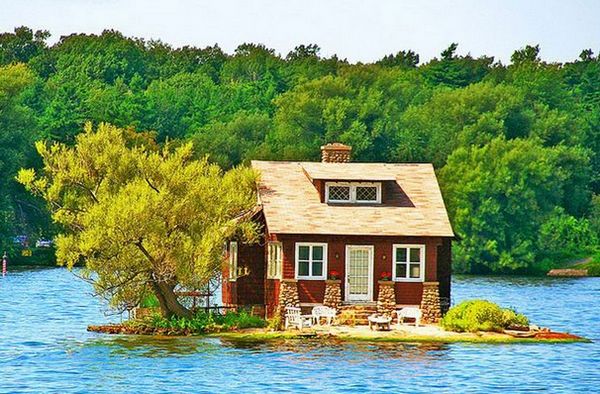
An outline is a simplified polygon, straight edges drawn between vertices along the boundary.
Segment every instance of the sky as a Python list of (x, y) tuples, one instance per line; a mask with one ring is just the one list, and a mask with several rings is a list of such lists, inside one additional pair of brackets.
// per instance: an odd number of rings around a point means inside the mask
[(116, 29), (128, 36), (157, 39), (177, 47), (187, 45), (201, 47), (217, 44), (230, 53), (240, 44), (246, 42), (262, 43), (284, 56), (298, 44), (317, 43), (321, 48), (321, 54), (328, 57), (335, 54), (352, 62), (370, 62), (400, 50), (411, 49), (420, 54), (422, 63), (436, 56), (452, 42), (458, 42), (458, 54), (489, 55), (507, 64), (513, 51), (529, 44), (540, 44), (542, 58), (547, 61), (571, 61), (578, 57), (582, 49), (590, 48), (600, 53), (600, 0), (496, 0), (438, 0), (394, 0), (211, 0), (0, 0), (0, 31), (12, 31), (16, 26), (26, 25), (35, 30), (46, 29), (52, 33), (51, 43), (70, 33), (99, 33), (106, 29)]

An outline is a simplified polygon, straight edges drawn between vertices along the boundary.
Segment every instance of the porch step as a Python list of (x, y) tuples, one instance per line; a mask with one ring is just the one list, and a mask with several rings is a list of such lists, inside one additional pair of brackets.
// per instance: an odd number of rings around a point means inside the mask
[(340, 313), (338, 318), (342, 324), (357, 325), (368, 325), (368, 317), (373, 314), (377, 313), (377, 307), (376, 303), (370, 303), (366, 304), (348, 304), (339, 306)]

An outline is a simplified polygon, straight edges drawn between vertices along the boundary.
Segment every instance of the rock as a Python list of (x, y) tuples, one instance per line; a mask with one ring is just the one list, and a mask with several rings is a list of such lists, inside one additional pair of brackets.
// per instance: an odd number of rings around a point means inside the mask
[(423, 289), (421, 305), (421, 310), (422, 314), (421, 321), (425, 323), (438, 323), (442, 316), (441, 309), (439, 291), (439, 282), (423, 282)]
[(296, 307), (300, 306), (297, 283), (297, 280), (291, 279), (284, 279), (280, 281), (279, 303), (278, 308), (278, 312), (281, 317), (281, 321), (285, 321), (285, 307), (289, 306)]
[(393, 281), (379, 281), (379, 292), (377, 302), (377, 310), (378, 314), (383, 315), (387, 317), (393, 317), (394, 312), (396, 308), (395, 285)]
[(586, 269), (551, 269), (547, 274), (547, 276), (562, 277), (584, 277), (588, 276), (588, 270)]
[(323, 305), (333, 308), (338, 310), (342, 300), (341, 291), (341, 280), (326, 280), (325, 294), (324, 295)]

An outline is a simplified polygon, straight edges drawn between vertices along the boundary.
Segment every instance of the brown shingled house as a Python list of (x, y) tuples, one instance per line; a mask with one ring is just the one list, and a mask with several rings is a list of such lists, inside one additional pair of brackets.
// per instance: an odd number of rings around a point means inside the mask
[(450, 299), (451, 241), (454, 236), (432, 164), (350, 163), (351, 147), (335, 143), (322, 147), (322, 162), (253, 161), (251, 166), (261, 173), (258, 187), (259, 205), (255, 219), (263, 223), (264, 233), (259, 244), (247, 245), (233, 241), (229, 243), (228, 263), (224, 271), (223, 301), (226, 305), (253, 306), (270, 317), (281, 307), (292, 304), (307, 307), (322, 304), (333, 305), (362, 304), (376, 308), (378, 299), (381, 309), (383, 286), (391, 286), (394, 306), (420, 306), (425, 320), (436, 321)]

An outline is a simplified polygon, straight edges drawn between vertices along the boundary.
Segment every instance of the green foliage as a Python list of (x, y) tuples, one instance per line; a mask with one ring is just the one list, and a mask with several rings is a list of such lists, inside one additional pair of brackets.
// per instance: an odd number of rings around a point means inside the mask
[(589, 261), (585, 263), (579, 264), (572, 268), (581, 269), (587, 269), (588, 273), (588, 276), (596, 277), (600, 277), (600, 252), (596, 252), (596, 253), (593, 257), (592, 255), (591, 261)]
[(149, 293), (142, 298), (140, 303), (139, 306), (143, 308), (157, 308), (161, 305), (160, 304), (157, 298), (154, 294)]
[(441, 325), (447, 330), (461, 332), (493, 331), (500, 332), (504, 329), (513, 326), (526, 326), (530, 323), (525, 316), (509, 309), (502, 308), (491, 302), (483, 300), (468, 300), (460, 303), (450, 309), (441, 321)]
[(32, 29), (24, 26), (14, 28), (14, 33), (0, 33), (0, 65), (7, 65), (13, 63), (22, 63), (27, 62), (36, 56), (41, 54), (47, 47), (45, 41), (50, 35), (48, 31), (39, 30), (34, 33)]
[(110, 300), (112, 305), (124, 309), (137, 305), (141, 297), (151, 292), (155, 294), (165, 315), (175, 314), (182, 316), (190, 313), (176, 301), (174, 293), (175, 286), (193, 289), (203, 288), (221, 268), (223, 243), (235, 235), (250, 242), (255, 240), (257, 225), (240, 216), (254, 206), (256, 174), (250, 168), (235, 168), (225, 172), (205, 159), (194, 160), (192, 143), (173, 148), (168, 145), (158, 151), (152, 141), (131, 137), (127, 131), (102, 123), (94, 130), (89, 123), (83, 132), (77, 136), (75, 146), (37, 143), (36, 147), (44, 163), (43, 171), (21, 170), (17, 178), (27, 189), (45, 199), (51, 207), (53, 220), (65, 230), (56, 239), (58, 263), (70, 267), (84, 261), (87, 274), (93, 272), (94, 288), (98, 294)]
[(587, 219), (578, 219), (565, 213), (563, 209), (557, 207), (548, 218), (540, 227), (539, 239), (540, 249), (550, 251), (560, 251), (566, 254), (590, 253), (594, 248), (600, 245), (600, 233), (595, 232)]
[[(458, 272), (536, 272), (550, 256), (566, 255), (565, 245), (551, 241), (559, 234), (550, 225), (557, 209), (563, 209), (565, 215), (580, 224), (588, 222), (591, 233), (600, 234), (600, 204), (591, 197), (600, 193), (600, 58), (586, 48), (579, 59), (564, 64), (546, 63), (540, 57), (540, 47), (532, 44), (515, 51), (508, 66), (498, 63), (490, 56), (475, 57), (460, 54), (460, 47), (455, 42), (430, 62), (419, 63), (419, 53), (404, 49), (370, 64), (351, 64), (334, 56), (324, 58), (317, 44), (299, 45), (284, 58), (262, 44), (243, 43), (230, 55), (216, 45), (204, 48), (187, 46), (176, 49), (159, 41), (146, 41), (109, 30), (96, 34), (71, 34), (49, 46), (49, 33), (22, 27), (0, 35), (0, 65), (9, 65), (0, 69), (0, 235), (2, 246), (10, 249), (13, 235), (50, 236), (57, 230), (50, 223), (48, 210), (39, 200), (28, 195), (13, 181), (20, 166), (41, 170), (44, 164), (34, 155), (33, 142), (39, 140), (74, 145), (86, 122), (107, 122), (128, 131), (130, 138), (141, 130), (151, 130), (156, 137), (153, 150), (194, 142), (194, 158), (208, 154), (209, 160), (229, 169), (253, 159), (319, 160), (319, 146), (334, 140), (352, 145), (355, 161), (433, 162), (440, 178), (455, 230), (463, 240), (453, 249)], [(561, 226), (564, 235), (582, 226)]]
[(165, 318), (160, 315), (153, 315), (148, 319), (143, 320), (140, 324), (156, 329), (160, 329), (180, 331), (199, 334), (204, 333), (226, 331), (250, 328), (261, 328), (267, 325), (266, 321), (259, 317), (252, 315), (243, 310), (238, 312), (229, 312), (224, 315), (209, 313), (202, 311), (198, 312), (190, 318), (174, 316), (170, 318)]
[(272, 331), (277, 331), (282, 330), (282, 320), (280, 315), (276, 315), (267, 321), (267, 327)]
[[(42, 235), (50, 236), (52, 231), (49, 222), (49, 217), (40, 201), (27, 194), (14, 178), (19, 168), (36, 163), (33, 146), (35, 139), (36, 120), (32, 109), (28, 107), (27, 100), (36, 81), (36, 77), (30, 69), (24, 64), (14, 64), (8, 66), (0, 67), (0, 252), (9, 251), (10, 258), (20, 252), (17, 247), (12, 241), (13, 236), (25, 234), (32, 238)], [(0, 36), (0, 54), (2, 50), (2, 36)]]
[[(456, 262), (461, 270), (471, 272), (507, 272), (532, 267), (540, 251), (545, 250), (536, 236), (552, 211), (573, 191), (568, 187), (570, 171), (564, 171), (562, 158), (566, 147), (548, 148), (540, 145), (538, 141), (530, 139), (507, 140), (500, 136), (483, 147), (458, 148), (448, 159), (448, 163), (440, 172), (440, 179), (450, 213), (454, 220), (455, 231), (464, 238), (455, 248)], [(570, 155), (579, 156), (577, 170), (580, 174), (586, 171), (586, 152), (576, 148), (570, 148)]]

